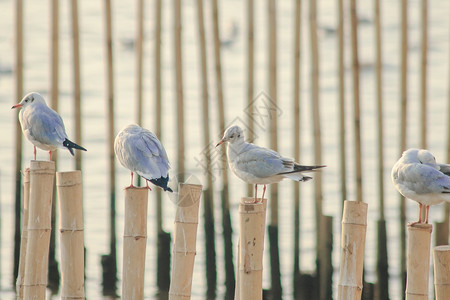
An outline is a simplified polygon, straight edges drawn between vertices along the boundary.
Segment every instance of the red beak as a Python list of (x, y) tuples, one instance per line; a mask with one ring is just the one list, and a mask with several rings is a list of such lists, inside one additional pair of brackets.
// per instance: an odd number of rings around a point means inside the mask
[(18, 108), (23, 106), (23, 105), (19, 103), (20, 104), (17, 104), (13, 106), (12, 106), (11, 110), (12, 109)]
[(225, 142), (223, 139), (221, 140), (217, 143), (215, 147), (217, 147)]

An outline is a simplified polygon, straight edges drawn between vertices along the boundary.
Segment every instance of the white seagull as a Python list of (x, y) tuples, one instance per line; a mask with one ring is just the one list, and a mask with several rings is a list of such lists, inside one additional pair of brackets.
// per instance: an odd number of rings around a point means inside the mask
[(72, 156), (74, 155), (73, 149), (76, 149), (86, 151), (86, 149), (69, 140), (65, 131), (65, 127), (61, 116), (47, 105), (43, 97), (38, 92), (31, 92), (24, 97), (21, 102), (13, 106), (12, 109), (21, 108), (19, 115), (19, 119), (23, 133), (28, 140), (34, 145), (34, 158), (36, 161), (36, 147), (49, 152), (49, 159), (51, 160), (52, 151), (53, 151), (59, 148), (67, 148)]
[(282, 179), (287, 178), (298, 181), (307, 181), (313, 178), (300, 173), (306, 171), (312, 171), (326, 166), (304, 166), (297, 163), (292, 159), (283, 157), (278, 153), (272, 150), (255, 145), (244, 141), (244, 136), (243, 131), (240, 127), (235, 125), (230, 127), (226, 130), (222, 139), (217, 143), (216, 147), (228, 141), (227, 153), (228, 163), (234, 174), (244, 181), (250, 184), (255, 184), (255, 198), (254, 203), (257, 203), (257, 185), (260, 184), (264, 185), (262, 198), (263, 200), (267, 184), (276, 183), (280, 182)]
[(425, 223), (428, 223), (429, 206), (438, 204), (444, 201), (450, 201), (450, 165), (437, 163), (435, 158), (428, 150), (420, 149), (409, 149), (403, 152), (402, 156), (393, 167), (391, 174), (392, 181), (397, 190), (405, 197), (413, 200), (419, 203), (419, 220), (410, 224), (422, 223), (422, 213), (423, 205), (426, 205), (426, 216)]
[[(163, 146), (156, 136), (148, 130), (134, 124), (130, 124), (121, 130), (117, 135), (115, 139), (114, 148), (116, 156), (119, 161), (123, 166), (131, 171), (131, 184), (126, 189), (133, 187), (133, 171), (145, 179), (160, 187), (165, 191), (172, 192), (172, 189), (167, 186), (169, 179), (168, 171), (170, 168), (168, 157)], [(147, 188), (150, 189), (147, 181)]]

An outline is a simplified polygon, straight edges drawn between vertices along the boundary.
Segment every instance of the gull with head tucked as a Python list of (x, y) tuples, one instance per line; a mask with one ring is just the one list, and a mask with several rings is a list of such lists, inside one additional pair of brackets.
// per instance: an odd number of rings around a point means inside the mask
[(235, 125), (228, 128), (225, 132), (222, 139), (217, 143), (216, 147), (224, 143), (228, 143), (227, 152), (228, 165), (235, 175), (244, 181), (250, 184), (255, 184), (255, 204), (257, 201), (257, 188), (258, 184), (264, 185), (262, 198), (263, 200), (267, 184), (278, 183), (284, 178), (288, 178), (297, 181), (307, 181), (313, 178), (303, 175), (302, 172), (312, 171), (326, 166), (306, 166), (298, 164), (292, 159), (283, 157), (278, 153), (272, 150), (255, 145), (244, 141), (244, 135), (243, 131), (239, 126)]
[(170, 168), (167, 154), (163, 146), (156, 136), (148, 130), (134, 124), (130, 124), (121, 130), (115, 138), (114, 149), (116, 156), (119, 161), (123, 166), (131, 171), (131, 184), (126, 189), (133, 187), (133, 172), (135, 172), (147, 181), (147, 188), (151, 190), (148, 185), (148, 180), (165, 191), (173, 192), (168, 185), (169, 178), (168, 171)]
[(53, 151), (59, 148), (68, 149), (71, 155), (74, 155), (73, 149), (76, 149), (86, 151), (86, 149), (69, 140), (65, 131), (65, 127), (61, 116), (47, 105), (44, 99), (39, 93), (31, 92), (24, 97), (21, 102), (13, 106), (12, 109), (21, 108), (19, 115), (19, 119), (23, 133), (28, 140), (34, 145), (34, 158), (36, 161), (36, 147), (49, 151), (49, 160)]
[(450, 165), (437, 163), (435, 158), (428, 150), (420, 149), (409, 149), (404, 151), (401, 157), (396, 163), (392, 169), (391, 176), (394, 186), (403, 196), (419, 203), (419, 220), (410, 224), (422, 223), (422, 213), (423, 205), (426, 205), (426, 214), (425, 223), (428, 223), (429, 206), (438, 204), (444, 201), (450, 201)]

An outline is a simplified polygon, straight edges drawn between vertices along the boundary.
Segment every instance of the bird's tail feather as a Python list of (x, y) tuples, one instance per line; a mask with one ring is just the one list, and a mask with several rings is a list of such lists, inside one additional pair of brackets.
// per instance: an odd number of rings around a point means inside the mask
[(63, 146), (67, 148), (73, 157), (74, 154), (73, 149), (84, 150), (82, 151), (87, 151), (86, 149), (78, 145), (66, 138), (63, 143)]
[(301, 175), (303, 174), (296, 172), (298, 173), (292, 173), (282, 174), (285, 175), (283, 176), (296, 181), (302, 181), (304, 182), (312, 179), (312, 177)]
[(292, 171), (280, 173), (278, 174), (282, 175), (294, 173), (303, 172), (314, 172), (321, 168), (326, 167), (326, 165), (325, 165), (305, 166), (296, 164), (294, 164), (294, 170)]

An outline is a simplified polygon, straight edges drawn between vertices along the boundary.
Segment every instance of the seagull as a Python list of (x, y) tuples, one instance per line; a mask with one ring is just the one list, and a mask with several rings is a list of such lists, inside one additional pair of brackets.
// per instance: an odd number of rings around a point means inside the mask
[(74, 155), (73, 149), (76, 149), (86, 151), (86, 149), (69, 140), (65, 131), (65, 127), (61, 116), (47, 105), (43, 97), (38, 92), (31, 92), (24, 97), (21, 102), (13, 106), (12, 109), (21, 108), (19, 115), (19, 119), (23, 133), (28, 140), (34, 145), (34, 158), (36, 161), (36, 147), (49, 152), (49, 158), (51, 161), (52, 151), (53, 151), (59, 148), (67, 148), (72, 156)]
[(235, 125), (228, 128), (225, 132), (222, 139), (217, 143), (216, 147), (224, 143), (228, 142), (227, 151), (227, 155), (229, 167), (237, 177), (250, 184), (255, 184), (255, 196), (254, 203), (258, 203), (257, 196), (257, 188), (258, 184), (264, 185), (262, 198), (263, 200), (267, 184), (277, 183), (286, 177), (296, 181), (307, 181), (313, 178), (304, 175), (300, 172), (311, 171), (321, 168), (326, 166), (304, 166), (297, 163), (292, 159), (283, 157), (278, 153), (272, 150), (255, 145), (244, 141), (244, 132), (239, 126)]
[(155, 185), (160, 187), (165, 191), (173, 192), (171, 188), (167, 186), (169, 179), (168, 171), (170, 168), (168, 157), (163, 146), (156, 136), (148, 130), (134, 124), (130, 124), (121, 130), (116, 136), (114, 146), (114, 150), (117, 158), (122, 165), (131, 171), (131, 184), (126, 189), (133, 188), (133, 172), (135, 172), (147, 181), (147, 188), (151, 190), (148, 184), (148, 180)]
[(392, 170), (391, 175), (392, 180), (395, 187), (404, 197), (411, 199), (419, 203), (419, 220), (410, 224), (411, 225), (422, 223), (422, 213), (423, 205), (426, 205), (426, 214), (425, 223), (428, 223), (429, 206), (439, 204), (445, 201), (450, 201), (450, 165), (437, 163), (435, 158), (428, 150), (420, 149), (409, 149), (404, 151), (401, 158), (397, 161)]

